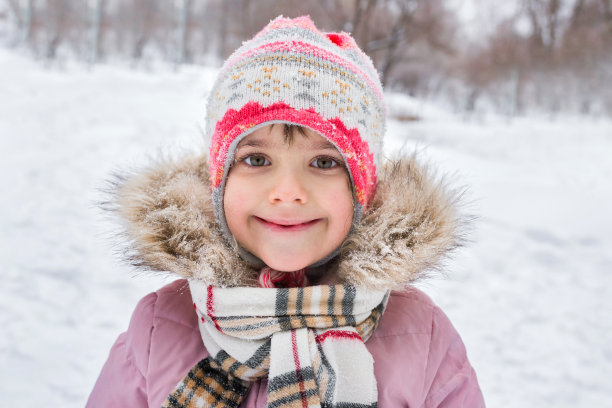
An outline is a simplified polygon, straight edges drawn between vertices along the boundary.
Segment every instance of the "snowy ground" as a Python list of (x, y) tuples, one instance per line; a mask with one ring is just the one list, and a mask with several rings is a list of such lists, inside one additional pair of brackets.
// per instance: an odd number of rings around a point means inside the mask
[[(168, 281), (135, 274), (112, 258), (108, 237), (109, 223), (94, 205), (111, 171), (141, 165), (160, 152), (202, 149), (199, 118), (203, 116), (203, 100), (215, 71), (198, 67), (183, 68), (178, 74), (166, 69), (151, 74), (114, 67), (45, 69), (25, 58), (0, 49), (0, 276), (0, 406), (83, 406), (116, 335), (126, 328), (131, 311), (140, 297)], [(473, 243), (448, 264), (448, 280), (437, 279), (421, 285), (445, 310), (463, 336), (489, 407), (612, 407), (612, 329), (610, 292), (612, 265), (612, 217), (609, 211), (612, 191), (612, 122), (603, 120), (530, 118), (509, 121), (494, 116), (466, 122), (434, 108), (395, 95), (390, 103), (396, 111), (405, 104), (425, 118), (419, 122), (390, 121), (387, 151), (420, 149), (423, 157), (470, 188), (468, 210), (480, 216), (471, 235)]]

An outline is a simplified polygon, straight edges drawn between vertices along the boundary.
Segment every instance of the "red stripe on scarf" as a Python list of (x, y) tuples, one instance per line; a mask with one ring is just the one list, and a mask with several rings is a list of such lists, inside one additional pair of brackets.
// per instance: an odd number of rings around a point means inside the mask
[(330, 330), (320, 335), (316, 336), (315, 340), (319, 343), (321, 343), (329, 337), (333, 338), (346, 339), (355, 339), (363, 342), (363, 340), (359, 334), (355, 332), (349, 331), (342, 331)]
[(264, 267), (259, 271), (258, 283), (259, 287), (266, 288), (282, 288), (305, 287), (309, 285), (306, 273), (306, 269), (302, 269), (294, 272), (282, 272), (274, 270), (269, 267)]
[(304, 387), (303, 378), (301, 374), (301, 370), (297, 348), (296, 331), (292, 329), (291, 334), (294, 362), (296, 369), (296, 373), (299, 385), (299, 388), (301, 396), (302, 404), (303, 408), (308, 408), (308, 403), (304, 391), (305, 391)]
[(218, 331), (222, 332), (222, 330), (218, 323), (213, 315), (214, 311), (213, 306), (213, 286), (208, 286), (207, 289), (207, 300), (206, 304), (207, 308), (207, 314), (210, 318)]

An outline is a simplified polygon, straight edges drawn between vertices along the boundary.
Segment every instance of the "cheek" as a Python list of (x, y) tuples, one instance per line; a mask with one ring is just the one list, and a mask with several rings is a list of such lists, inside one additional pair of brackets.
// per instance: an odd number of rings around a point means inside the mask
[(248, 200), (249, 194), (243, 186), (235, 180), (230, 181), (229, 178), (226, 184), (223, 201), (223, 207), (225, 215), (225, 219), (230, 232), (233, 237), (241, 246), (250, 250), (249, 241), (249, 237), (247, 225), (247, 216), (249, 207)]
[(228, 177), (224, 193), (223, 202), (223, 207), (228, 225), (232, 224), (232, 220), (236, 217), (238, 217), (246, 211), (248, 204), (248, 198), (249, 194), (246, 188), (241, 185), (240, 181)]
[(342, 185), (328, 193), (328, 207), (333, 219), (334, 236), (341, 237), (341, 241), (345, 238), (349, 231), (352, 223), (354, 210), (354, 204), (352, 194), (345, 184)]

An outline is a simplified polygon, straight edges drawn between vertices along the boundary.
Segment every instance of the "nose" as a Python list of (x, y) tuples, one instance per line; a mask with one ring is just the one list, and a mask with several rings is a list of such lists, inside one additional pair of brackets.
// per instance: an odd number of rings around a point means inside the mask
[(303, 176), (295, 169), (290, 168), (287, 166), (275, 173), (272, 177), (269, 193), (269, 202), (272, 204), (287, 204), (291, 203), (304, 204), (308, 201), (308, 195)]

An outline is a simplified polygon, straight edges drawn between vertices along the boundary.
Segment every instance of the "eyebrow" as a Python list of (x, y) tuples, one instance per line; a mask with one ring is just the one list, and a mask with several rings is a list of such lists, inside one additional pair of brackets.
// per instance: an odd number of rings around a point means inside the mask
[(334, 144), (327, 140), (325, 140), (316, 143), (312, 145), (312, 148), (316, 150), (320, 150), (329, 149), (338, 150), (336, 146)]
[(269, 143), (265, 140), (256, 139), (252, 139), (246, 138), (239, 142), (237, 148), (246, 147), (268, 147)]
[[(270, 146), (270, 144), (267, 140), (263, 139), (247, 139), (249, 138), (243, 140), (238, 144), (237, 148), (248, 147), (256, 147), (265, 148)], [(339, 151), (334, 144), (327, 140), (319, 141), (310, 145), (310, 150), (323, 150), (332, 149), (336, 151)]]

